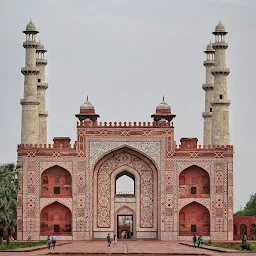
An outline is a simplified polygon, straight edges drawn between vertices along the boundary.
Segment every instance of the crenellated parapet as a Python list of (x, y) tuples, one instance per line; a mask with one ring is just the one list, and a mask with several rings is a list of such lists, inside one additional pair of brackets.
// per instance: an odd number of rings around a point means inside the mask
[(151, 128), (168, 127), (173, 128), (173, 122), (102, 122), (96, 123), (98, 122), (93, 123), (93, 125), (90, 124), (90, 125), (86, 122), (77, 122), (77, 128), (90, 127), (101, 128), (105, 127), (103, 128), (144, 128), (146, 127)]

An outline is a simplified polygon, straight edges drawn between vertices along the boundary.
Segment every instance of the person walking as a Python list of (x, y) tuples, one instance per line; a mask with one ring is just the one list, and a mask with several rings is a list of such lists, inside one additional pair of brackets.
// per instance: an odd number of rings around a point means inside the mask
[(56, 237), (54, 233), (52, 236), (52, 244), (53, 250), (55, 248), (56, 244)]
[(198, 249), (200, 246), (202, 241), (202, 237), (200, 236), (199, 235), (198, 242)]
[(193, 242), (193, 248), (197, 248), (196, 247), (197, 238), (195, 234), (194, 233), (192, 238)]
[(49, 250), (51, 246), (51, 242), (50, 235), (48, 235), (47, 240), (47, 246)]
[(28, 241), (32, 240), (31, 239), (31, 235), (29, 231), (28, 233)]
[(117, 237), (118, 236), (114, 235), (113, 246), (114, 247), (118, 248), (117, 247)]
[(108, 247), (112, 246), (111, 245), (111, 241), (110, 234), (108, 232), (107, 239)]
[(245, 232), (242, 238), (242, 248), (243, 252), (245, 250), (247, 250), (247, 237)]

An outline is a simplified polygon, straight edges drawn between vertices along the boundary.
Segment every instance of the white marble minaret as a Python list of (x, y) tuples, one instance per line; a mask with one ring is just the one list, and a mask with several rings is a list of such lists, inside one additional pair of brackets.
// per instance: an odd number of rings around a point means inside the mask
[(22, 106), (22, 112), (21, 135), (21, 144), (38, 144), (39, 140), (39, 102), (37, 96), (37, 76), (39, 72), (38, 68), (36, 66), (36, 49), (38, 44), (36, 41), (36, 35), (38, 32), (34, 24), (30, 21), (27, 25), (26, 30), (22, 32), (26, 34), (26, 41), (22, 43), (26, 51), (25, 60), (25, 67), (22, 68), (21, 71), (24, 76), (24, 96), (20, 102)]
[(45, 91), (46, 91), (48, 87), (48, 83), (45, 82), (45, 67), (47, 64), (47, 59), (46, 61), (44, 54), (48, 51), (44, 49), (44, 45), (39, 42), (38, 46), (36, 50), (37, 55), (36, 58), (36, 66), (38, 67), (39, 71), (37, 75), (37, 93), (39, 104), (40, 102), (39, 109), (39, 144), (47, 144), (47, 118), (48, 114), (46, 108)]
[(215, 36), (215, 43), (213, 44), (213, 48), (215, 51), (215, 66), (212, 70), (212, 74), (214, 77), (214, 90), (213, 101), (211, 102), (212, 108), (212, 136), (211, 145), (230, 145), (229, 119), (229, 106), (232, 101), (228, 100), (227, 91), (227, 77), (231, 71), (226, 67), (226, 59), (225, 52), (229, 45), (225, 41), (225, 37), (227, 33), (224, 26), (220, 22), (216, 27), (213, 33)]
[(205, 109), (202, 115), (204, 119), (204, 137), (203, 144), (206, 145), (211, 145), (212, 127), (212, 108), (211, 103), (213, 99), (214, 78), (211, 72), (213, 68), (215, 63), (214, 60), (214, 52), (215, 52), (212, 46), (212, 45), (211, 41), (207, 46), (205, 53), (206, 53), (206, 59), (203, 64), (206, 68), (206, 83), (202, 85), (202, 87), (205, 92)]

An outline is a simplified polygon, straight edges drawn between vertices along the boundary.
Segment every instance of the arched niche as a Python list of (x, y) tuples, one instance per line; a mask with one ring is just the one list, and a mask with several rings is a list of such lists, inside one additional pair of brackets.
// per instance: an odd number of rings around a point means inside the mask
[(247, 236), (247, 225), (245, 224), (241, 224), (240, 227), (240, 235), (242, 235), (246, 234)]
[[(140, 227), (140, 229), (147, 228), (152, 228), (154, 232), (157, 230), (157, 201), (158, 189), (157, 185), (158, 175), (157, 169), (151, 160), (138, 152), (129, 148), (121, 148), (103, 157), (95, 166), (93, 174), (93, 193), (94, 211), (93, 230), (97, 232), (106, 229), (113, 232), (116, 224), (114, 219), (115, 213), (115, 195), (116, 190), (115, 185), (116, 177), (122, 176), (123, 173), (129, 174), (132, 177), (129, 173), (133, 174), (135, 181), (136, 209), (136, 225)], [(141, 194), (146, 196), (141, 197)]]
[(43, 208), (40, 214), (40, 235), (50, 235), (54, 233), (55, 234), (59, 236), (72, 235), (72, 227), (71, 229), (72, 223), (72, 214), (69, 208), (60, 203), (56, 202), (53, 203)]
[(192, 236), (193, 234), (205, 236), (209, 236), (210, 234), (210, 214), (207, 208), (200, 204), (196, 202), (192, 202), (181, 209), (179, 213), (179, 236)]
[(195, 165), (194, 165), (185, 169), (180, 173), (179, 178), (179, 197), (183, 198), (187, 198), (191, 197), (196, 198), (209, 198), (210, 196), (210, 178), (208, 172), (200, 167)]
[(57, 165), (54, 166), (49, 168), (44, 171), (41, 176), (41, 197), (72, 197), (72, 178), (70, 172), (63, 168)]
[(116, 196), (134, 196), (135, 194), (135, 177), (132, 173), (127, 170), (124, 170), (116, 175), (115, 180), (115, 192)]

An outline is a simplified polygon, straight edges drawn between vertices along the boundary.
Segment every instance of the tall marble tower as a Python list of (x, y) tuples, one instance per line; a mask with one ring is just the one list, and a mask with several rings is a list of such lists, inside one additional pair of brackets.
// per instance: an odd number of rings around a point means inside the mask
[(204, 119), (204, 135), (203, 144), (206, 145), (211, 145), (212, 127), (212, 108), (211, 103), (213, 99), (213, 92), (214, 78), (211, 72), (214, 66), (214, 52), (215, 52), (212, 46), (212, 45), (211, 41), (207, 46), (205, 53), (206, 53), (206, 59), (203, 64), (206, 68), (206, 80), (205, 84), (202, 85), (202, 87), (205, 92), (205, 110), (202, 114), (202, 115)]
[(228, 47), (225, 37), (227, 33), (224, 26), (220, 22), (216, 27), (213, 33), (215, 36), (215, 41), (213, 45), (213, 49), (215, 50), (215, 66), (211, 72), (214, 77), (214, 86), (213, 101), (211, 102), (212, 108), (212, 135), (211, 144), (216, 145), (230, 145), (229, 120), (229, 106), (232, 101), (228, 100), (227, 91), (227, 77), (231, 71), (226, 66), (226, 59), (225, 52)]
[(37, 90), (38, 100), (40, 104), (39, 107), (39, 144), (47, 144), (47, 118), (48, 114), (46, 108), (45, 95), (45, 91), (46, 91), (48, 87), (48, 83), (45, 82), (45, 67), (47, 64), (47, 60), (45, 59), (45, 55), (44, 55), (47, 51), (42, 43), (39, 42), (38, 46), (36, 50), (37, 56), (36, 60), (36, 64), (39, 70), (39, 72), (37, 76)]
[(25, 60), (25, 67), (22, 68), (21, 71), (24, 76), (24, 96), (20, 102), (22, 106), (22, 112), (21, 135), (21, 144), (37, 144), (39, 141), (39, 103), (37, 95), (37, 75), (39, 74), (39, 70), (36, 65), (36, 49), (38, 44), (36, 41), (36, 35), (38, 32), (34, 24), (31, 21), (26, 25), (26, 30), (22, 32), (26, 35), (26, 41), (22, 43), (26, 51)]

